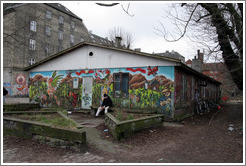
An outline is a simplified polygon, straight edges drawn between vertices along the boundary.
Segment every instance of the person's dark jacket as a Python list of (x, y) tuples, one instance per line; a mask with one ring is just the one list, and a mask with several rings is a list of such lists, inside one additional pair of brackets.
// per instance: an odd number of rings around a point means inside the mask
[(4, 96), (8, 94), (8, 92), (5, 88), (4, 86), (3, 89), (3, 94)]
[(102, 105), (103, 106), (107, 107), (108, 106), (112, 107), (110, 106), (112, 106), (112, 101), (110, 97), (108, 95), (107, 98), (103, 100)]

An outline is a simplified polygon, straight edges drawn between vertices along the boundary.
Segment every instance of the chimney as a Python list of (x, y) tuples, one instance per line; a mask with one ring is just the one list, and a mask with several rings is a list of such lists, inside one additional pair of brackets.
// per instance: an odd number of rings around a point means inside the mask
[(204, 59), (204, 54), (200, 52), (199, 48), (197, 52), (198, 54), (198, 60), (199, 58), (201, 62), (203, 65)]
[(121, 43), (122, 39), (121, 37), (115, 37), (115, 46), (119, 48), (121, 47)]
[[(193, 60), (192, 58), (192, 61), (191, 68), (201, 73), (202, 71), (201, 72), (202, 63), (200, 59), (199, 60), (199, 56), (198, 55), (198, 60), (196, 56), (195, 55)], [(199, 49), (198, 52), (199, 54)]]

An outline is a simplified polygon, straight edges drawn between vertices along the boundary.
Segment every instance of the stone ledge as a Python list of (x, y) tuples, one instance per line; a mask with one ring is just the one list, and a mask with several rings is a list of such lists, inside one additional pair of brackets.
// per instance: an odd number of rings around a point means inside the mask
[(113, 136), (116, 140), (121, 140), (126, 138), (132, 135), (137, 132), (147, 128), (159, 126), (163, 126), (164, 119), (164, 115), (151, 115), (147, 117), (144, 117), (136, 119), (123, 121), (118, 121), (114, 116), (109, 113), (106, 113), (105, 116), (105, 124), (109, 129)]
[(32, 138), (37, 135), (48, 137), (55, 139), (58, 139), (64, 141), (72, 142), (77, 148), (79, 147), (78, 151), (83, 152), (85, 152), (86, 146), (86, 133), (83, 129), (73, 130), (65, 129), (52, 127), (52, 126), (48, 124), (44, 124), (40, 122), (29, 121), (27, 120), (23, 120), (12, 118), (8, 118), (4, 117), (3, 120), (4, 134), (9, 133), (11, 133), (15, 135), (20, 136)]

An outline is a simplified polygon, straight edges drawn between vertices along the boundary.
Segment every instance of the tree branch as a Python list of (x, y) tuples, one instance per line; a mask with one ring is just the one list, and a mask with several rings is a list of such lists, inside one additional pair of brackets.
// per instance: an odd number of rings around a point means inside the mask
[(121, 6), (124, 12), (126, 12), (129, 16), (133, 17), (135, 15), (133, 14), (134, 15), (129, 14), (129, 10), (130, 4), (129, 2), (126, 10), (122, 4)]
[(110, 7), (118, 5), (120, 3), (113, 3), (109, 4), (101, 3), (95, 3), (100, 6)]

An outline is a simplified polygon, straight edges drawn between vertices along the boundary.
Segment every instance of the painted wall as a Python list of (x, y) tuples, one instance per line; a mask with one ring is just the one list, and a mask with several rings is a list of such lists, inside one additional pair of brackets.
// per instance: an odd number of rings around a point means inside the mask
[[(220, 88), (219, 85), (213, 84), (215, 83), (208, 82), (206, 87), (200, 85), (204, 83), (204, 79), (203, 79), (188, 72), (184, 72), (183, 70), (176, 67), (175, 70), (175, 87), (174, 102), (175, 108), (174, 115), (177, 117), (183, 117), (187, 115), (191, 115), (195, 113), (195, 107), (197, 106), (197, 102), (199, 99), (206, 98), (210, 100), (218, 103), (220, 97), (219, 92)], [(184, 82), (183, 79), (185, 79), (186, 83), (187, 84), (183, 85)], [(183, 91), (187, 91), (184, 94)]]
[(6, 96), (17, 97), (28, 97), (29, 92), (28, 89), (28, 78), (29, 78), (27, 74), (22, 72), (13, 72), (11, 78), (12, 79), (7, 79), (6, 81), (4, 77), (4, 81), (3, 85), (8, 91), (8, 95)]
[[(30, 72), (29, 96), (31, 101), (39, 102), (42, 106), (59, 106), (73, 108), (80, 108), (82, 100), (82, 83), (83, 77), (89, 76), (93, 77), (93, 87), (92, 104), (98, 107), (101, 103), (103, 94), (106, 93), (113, 99), (113, 106), (137, 109), (144, 109), (155, 110), (166, 115), (166, 116), (171, 117), (173, 113), (174, 79), (174, 67), (166, 67), (150, 66), (152, 67), (118, 68), (85, 69), (79, 70), (65, 70), (41, 72)], [(129, 73), (129, 88), (127, 97), (114, 97), (114, 92), (113, 73)], [(74, 80), (78, 78), (78, 88), (74, 88)]]

